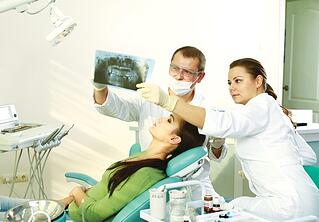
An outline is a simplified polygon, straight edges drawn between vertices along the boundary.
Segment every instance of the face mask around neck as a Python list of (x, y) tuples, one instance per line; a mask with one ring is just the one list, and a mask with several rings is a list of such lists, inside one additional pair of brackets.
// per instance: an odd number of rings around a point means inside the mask
[(176, 80), (176, 79), (170, 76), (170, 80), (169, 87), (174, 93), (174, 94), (178, 96), (182, 96), (187, 94), (193, 90), (195, 86), (195, 82), (197, 81), (197, 77), (196, 80), (193, 82), (188, 82)]

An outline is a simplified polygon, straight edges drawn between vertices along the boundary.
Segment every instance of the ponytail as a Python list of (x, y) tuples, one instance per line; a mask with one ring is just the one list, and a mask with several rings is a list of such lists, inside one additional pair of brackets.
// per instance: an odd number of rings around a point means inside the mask
[(277, 96), (274, 91), (272, 87), (267, 83), (266, 84), (265, 91), (268, 95), (272, 96), (276, 101), (277, 97)]
[[(292, 120), (292, 116), (291, 111), (290, 111), (285, 107), (281, 105), (280, 106), (285, 114), (287, 115), (291, 122), (294, 127), (295, 129), (296, 127), (296, 123)], [(276, 101), (277, 97), (277, 96), (274, 91), (272, 87), (267, 83), (266, 84), (266, 88), (265, 92), (269, 95), (272, 96)]]
[(290, 120), (293, 125), (293, 126), (296, 130), (297, 124), (297, 123), (292, 120), (292, 115), (291, 111), (289, 111), (286, 107), (282, 106), (281, 107), (284, 113), (288, 116)]

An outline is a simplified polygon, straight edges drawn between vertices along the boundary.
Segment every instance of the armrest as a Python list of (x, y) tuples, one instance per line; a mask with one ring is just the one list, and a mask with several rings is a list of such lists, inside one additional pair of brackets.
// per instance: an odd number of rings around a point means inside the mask
[(73, 172), (66, 172), (65, 175), (67, 182), (74, 182), (80, 184), (85, 187), (90, 187), (96, 184), (97, 182), (96, 180), (89, 176), (85, 174)]

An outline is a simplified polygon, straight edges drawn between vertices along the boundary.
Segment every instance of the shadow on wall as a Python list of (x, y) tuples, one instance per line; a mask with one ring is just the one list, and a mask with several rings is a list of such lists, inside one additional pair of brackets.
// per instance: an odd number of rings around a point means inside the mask
[(45, 179), (48, 197), (58, 198), (66, 194), (70, 191), (65, 184), (64, 173), (67, 171), (74, 171), (83, 172), (99, 180), (101, 175), (108, 166), (115, 161), (127, 157), (129, 146), (135, 142), (134, 132), (130, 131), (127, 123), (101, 115), (94, 108), (92, 97), (92, 87), (88, 75), (74, 72), (68, 68), (54, 61), (50, 61), (50, 67), (49, 96), (49, 115), (58, 122), (63, 123), (70, 127), (74, 122), (75, 126), (70, 132), (68, 136), (63, 140), (61, 145), (53, 150), (46, 169), (47, 173)]

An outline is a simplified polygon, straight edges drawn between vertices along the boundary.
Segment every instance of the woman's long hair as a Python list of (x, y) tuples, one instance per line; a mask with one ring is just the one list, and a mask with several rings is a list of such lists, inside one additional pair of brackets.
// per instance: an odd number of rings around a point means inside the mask
[[(107, 169), (110, 170), (114, 170), (111, 176), (108, 184), (108, 188), (109, 196), (111, 196), (118, 185), (122, 183), (123, 181), (127, 181), (131, 175), (132, 175), (140, 169), (144, 167), (150, 167), (155, 168), (161, 170), (165, 170), (169, 159), (164, 160), (158, 159), (142, 159), (144, 160), (128, 161), (120, 161), (114, 164)], [(183, 152), (187, 150), (195, 147), (200, 146), (204, 143), (205, 136), (198, 133), (198, 129), (194, 126), (187, 122), (185, 122), (182, 127), (178, 134), (181, 138), (181, 142), (178, 146), (172, 153), (170, 159)]]
[[(245, 68), (248, 73), (249, 73), (255, 80), (259, 74), (263, 77), (263, 84), (265, 92), (266, 93), (271, 96), (276, 100), (277, 96), (273, 89), (267, 82), (267, 76), (266, 72), (264, 68), (259, 61), (256, 60), (251, 58), (242, 58), (244, 59), (239, 59), (232, 62), (229, 67), (230, 69), (239, 66)], [(289, 118), (293, 126), (296, 128), (296, 123), (292, 120), (291, 115), (291, 113), (286, 107), (282, 106), (281, 107), (283, 111)]]

